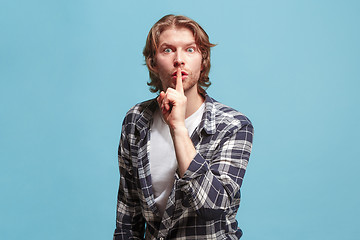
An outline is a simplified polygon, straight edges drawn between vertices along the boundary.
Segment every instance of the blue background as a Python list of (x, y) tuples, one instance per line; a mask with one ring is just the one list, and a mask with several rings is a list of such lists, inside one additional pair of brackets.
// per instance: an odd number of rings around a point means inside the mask
[(360, 234), (359, 152), (358, 139), (359, 132), (360, 22), (360, 2), (348, 0), (198, 1), (106, 1), (0, 0), (0, 190), (0, 239), (111, 239), (115, 224), (116, 199), (119, 176), (117, 164), (117, 150), (122, 120), (127, 110), (136, 103), (153, 97), (146, 84), (148, 77), (142, 54), (147, 34), (152, 25), (165, 14), (171, 13), (187, 15), (200, 23), (208, 33), (212, 42), (219, 44), (212, 51), (211, 86), (208, 91), (214, 98), (243, 112), (251, 119), (255, 127), (255, 137), (252, 154), (242, 189), (242, 201), (237, 218), (247, 240), (282, 239), (358, 239)]

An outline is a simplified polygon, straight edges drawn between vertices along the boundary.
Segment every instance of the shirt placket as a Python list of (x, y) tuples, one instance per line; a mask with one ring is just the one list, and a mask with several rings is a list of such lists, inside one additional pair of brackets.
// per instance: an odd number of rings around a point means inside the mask
[(172, 229), (172, 228), (174, 224), (173, 215), (176, 210), (177, 203), (176, 200), (176, 191), (179, 179), (179, 177), (177, 173), (175, 175), (175, 179), (172, 191), (171, 191), (167, 205), (167, 206), (163, 215), (160, 226), (157, 239), (167, 239), (169, 234), (169, 230)]

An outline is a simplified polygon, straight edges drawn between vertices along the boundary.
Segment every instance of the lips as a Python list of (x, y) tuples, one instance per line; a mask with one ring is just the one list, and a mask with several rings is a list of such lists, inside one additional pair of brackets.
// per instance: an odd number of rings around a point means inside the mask
[[(188, 75), (187, 72), (183, 71), (181, 71), (181, 75), (183, 76), (187, 76)], [(172, 75), (172, 77), (176, 77), (177, 75), (177, 71), (175, 71)]]

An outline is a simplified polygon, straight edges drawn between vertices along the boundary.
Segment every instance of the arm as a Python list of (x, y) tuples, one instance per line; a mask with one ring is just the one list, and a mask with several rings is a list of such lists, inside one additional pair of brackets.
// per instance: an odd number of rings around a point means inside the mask
[(144, 234), (145, 222), (142, 216), (141, 212), (141, 208), (139, 200), (137, 196), (137, 191), (136, 184), (134, 181), (134, 174), (132, 164), (130, 160), (130, 147), (126, 139), (124, 132), (124, 125), (123, 127), (118, 153), (119, 160), (120, 180), (117, 203), (116, 226), (114, 234), (114, 240), (143, 239)]
[[(168, 88), (166, 93), (162, 92), (158, 98), (158, 102), (165, 120), (169, 126), (173, 141), (178, 163), (178, 171), (181, 178), (178, 182), (179, 186), (185, 194), (190, 204), (199, 215), (208, 220), (218, 219), (223, 214), (228, 211), (236, 212), (239, 206), (240, 198), (240, 188), (252, 147), (253, 128), (249, 120), (240, 128), (237, 126), (241, 125), (240, 120), (235, 120), (236, 123), (221, 124), (223, 129), (218, 129), (216, 139), (209, 139), (207, 147), (217, 148), (213, 155), (206, 160), (196, 151), (185, 127), (186, 97), (185, 98), (181, 78), (181, 71), (178, 70), (177, 78), (176, 89)], [(207, 137), (212, 138), (212, 135)]]
[(175, 152), (178, 164), (178, 172), (181, 178), (189, 166), (192, 160), (196, 154), (196, 151), (190, 138), (188, 134), (188, 131), (185, 125), (185, 118), (187, 107), (188, 102), (184, 92), (182, 80), (181, 70), (179, 67), (177, 71), (176, 89), (168, 88), (166, 92), (167, 93), (161, 92), (158, 98), (158, 102), (164, 119), (168, 125), (170, 130), (175, 150)]
[(223, 214), (227, 212), (236, 212), (239, 206), (240, 200), (240, 189), (251, 151), (253, 134), (253, 128), (250, 123), (236, 130), (229, 130), (222, 136), (210, 161), (206, 161), (199, 153), (197, 153), (183, 177), (178, 183), (180, 188), (184, 192), (188, 199), (190, 206), (194, 208), (199, 215), (208, 220), (218, 219)]

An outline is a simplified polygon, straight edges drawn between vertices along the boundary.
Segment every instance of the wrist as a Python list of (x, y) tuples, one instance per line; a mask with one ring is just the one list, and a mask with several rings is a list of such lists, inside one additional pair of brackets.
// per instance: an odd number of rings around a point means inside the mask
[(170, 127), (170, 131), (172, 136), (174, 137), (181, 136), (187, 136), (188, 138), (188, 131), (185, 125), (178, 125), (180, 126), (176, 126)]

